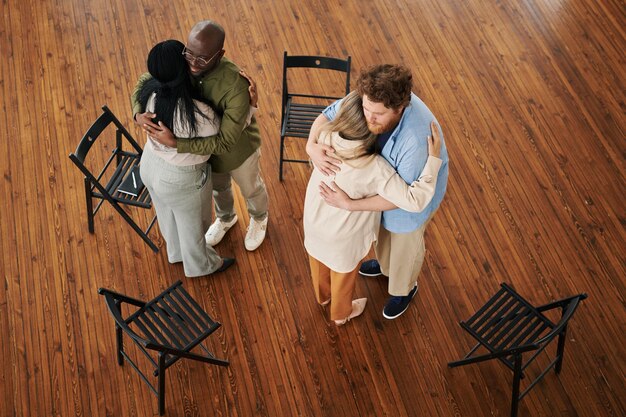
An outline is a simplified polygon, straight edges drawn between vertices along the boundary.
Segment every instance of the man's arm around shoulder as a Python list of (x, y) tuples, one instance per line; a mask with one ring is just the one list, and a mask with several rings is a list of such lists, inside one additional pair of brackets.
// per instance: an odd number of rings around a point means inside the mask
[[(220, 155), (228, 153), (241, 137), (244, 130), (247, 126), (247, 120), (250, 109), (250, 97), (248, 89), (248, 81), (236, 72), (236, 77), (222, 97), (220, 106), (223, 110), (220, 128), (219, 132), (215, 135), (207, 137), (201, 137), (190, 139), (185, 139), (179, 138), (177, 141), (177, 151), (180, 153), (190, 153), (203, 155), (214, 154)], [(211, 88), (205, 87), (203, 91), (203, 95), (206, 99)]]

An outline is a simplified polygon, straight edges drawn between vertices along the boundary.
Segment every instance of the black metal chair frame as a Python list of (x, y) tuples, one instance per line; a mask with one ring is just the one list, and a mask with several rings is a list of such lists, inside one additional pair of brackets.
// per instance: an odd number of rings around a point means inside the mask
[[(561, 299), (535, 308), (506, 283), (502, 283), (499, 291), (468, 320), (460, 322), (461, 327), (473, 336), (478, 342), (463, 359), (448, 363), (450, 368), (494, 359), (498, 359), (513, 371), (511, 417), (517, 417), (519, 401), (554, 367), (556, 375), (561, 372), (568, 323), (581, 301), (588, 297), (585, 293)], [(550, 343), (558, 337), (556, 356), (520, 395), (520, 381), (525, 377), (524, 371)], [(557, 308), (561, 308), (561, 318), (557, 323), (553, 323), (543, 313)], [(481, 347), (486, 348), (488, 353), (471, 356)], [(524, 361), (523, 356), (526, 352), (531, 356)]]
[[(333, 101), (343, 97), (309, 94), (289, 91), (287, 74), (289, 68), (307, 68), (339, 71), (346, 73), (345, 94), (350, 93), (350, 79), (351, 57), (349, 56), (345, 60), (331, 57), (315, 56), (289, 56), (285, 50), (283, 66), (283, 80), (281, 122), (280, 160), (279, 165), (279, 180), (283, 181), (283, 166), (284, 162), (303, 163), (309, 163), (308, 160), (284, 158), (285, 137), (308, 138), (312, 124), (321, 112)], [(297, 98), (315, 99), (315, 104), (298, 103)]]
[[(229, 366), (229, 361), (215, 358), (201, 343), (221, 326), (220, 322), (215, 322), (198, 304), (182, 286), (182, 282), (178, 281), (152, 300), (146, 302), (103, 288), (98, 289), (98, 293), (104, 296), (107, 306), (115, 321), (117, 363), (121, 366), (127, 361), (158, 398), (159, 415), (163, 415), (165, 410), (165, 382), (166, 370), (180, 359), (184, 358), (221, 366)], [(125, 332), (154, 366), (153, 376), (158, 378), (156, 388), (124, 350), (123, 337)], [(127, 317), (122, 317), (122, 306), (123, 302), (139, 308)], [(200, 347), (207, 355), (190, 352), (195, 347)], [(156, 358), (148, 351), (154, 351)]]
[[(148, 234), (156, 222), (156, 214), (145, 231), (134, 221), (121, 205), (133, 206), (147, 209), (151, 209), (151, 198), (145, 186), (137, 197), (118, 192), (118, 188), (134, 166), (138, 165), (142, 154), (142, 149), (107, 106), (102, 106), (103, 113), (96, 120), (84, 135), (76, 149), (69, 157), (85, 176), (84, 181), (89, 232), (94, 234), (94, 218), (104, 201), (108, 201), (113, 207), (150, 247), (154, 252), (158, 252), (158, 248), (148, 236)], [(94, 143), (112, 123), (115, 127), (115, 147), (99, 174), (95, 176), (85, 165), (85, 160)], [(112, 164), (115, 160), (115, 169), (105, 186), (101, 182), (103, 176)], [(127, 151), (123, 149), (123, 138), (131, 145), (132, 151)], [(93, 203), (93, 198), (100, 200), (94, 210)]]

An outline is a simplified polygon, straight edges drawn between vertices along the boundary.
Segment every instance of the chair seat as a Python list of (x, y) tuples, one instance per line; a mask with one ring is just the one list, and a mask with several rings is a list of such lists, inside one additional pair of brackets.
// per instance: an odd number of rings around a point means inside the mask
[[(139, 165), (141, 155), (124, 152), (119, 154), (121, 158), (120, 164), (115, 169), (109, 180), (105, 186), (105, 188), (114, 200), (126, 204), (146, 208), (151, 208), (151, 197), (146, 187), (143, 187), (140, 193), (136, 196), (134, 196), (117, 191), (120, 185), (135, 166)], [(93, 196), (99, 198), (103, 198), (104, 196), (94, 189)]]
[[(509, 286), (503, 286), (485, 305), (466, 321), (461, 322), (461, 326), (465, 329), (486, 348), (493, 353), (504, 351), (533, 344), (551, 332), (555, 326), (549, 319), (516, 293)], [(513, 370), (513, 362), (511, 357), (500, 358)]]
[(192, 349), (219, 327), (219, 324), (212, 320), (182, 286), (180, 282), (169, 288), (149, 302), (144, 307), (129, 317), (126, 321), (130, 328), (148, 340), (168, 346), (173, 346), (181, 350), (188, 351)]
[(282, 127), (281, 136), (308, 138), (309, 132), (312, 125), (315, 120), (327, 106), (323, 105), (308, 104), (296, 103), (289, 99), (285, 113), (284, 122)]

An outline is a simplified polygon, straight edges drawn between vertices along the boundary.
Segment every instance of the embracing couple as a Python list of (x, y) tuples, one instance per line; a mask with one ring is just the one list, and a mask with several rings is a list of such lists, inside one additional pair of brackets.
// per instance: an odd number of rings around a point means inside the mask
[[(330, 319), (340, 326), (363, 313), (367, 299), (363, 298), (352, 300), (358, 273), (367, 276), (389, 276), (388, 291), (391, 296), (383, 309), (383, 316), (388, 319), (396, 318), (405, 312), (418, 289), (417, 279), (423, 264), (425, 255), (424, 234), (427, 226), (443, 199), (448, 180), (448, 156), (438, 123), (429, 109), (412, 91), (412, 75), (406, 67), (395, 65), (375, 65), (362, 70), (357, 80), (357, 89), (330, 106), (314, 122), (307, 144), (307, 151), (314, 165), (305, 200), (304, 221), (305, 247), (309, 255), (313, 285), (318, 304), (330, 306)], [(373, 243), (377, 259), (361, 262), (370, 250)]]
[[(254, 83), (245, 76), (234, 63), (224, 57), (225, 32), (221, 26), (211, 21), (201, 21), (192, 28), (186, 44), (173, 40), (161, 42), (153, 47), (147, 58), (148, 73), (141, 75), (132, 96), (133, 119), (147, 134), (148, 139), (142, 156), (140, 168), (141, 177), (152, 198), (162, 234), (166, 243), (168, 262), (173, 263), (183, 262), (184, 274), (190, 278), (224, 271), (236, 261), (232, 258), (221, 258), (213, 248), (239, 219), (235, 211), (231, 180), (237, 183), (246, 202), (250, 219), (245, 241), (246, 250), (252, 251), (258, 248), (265, 238), (268, 219), (268, 196), (260, 171), (260, 133), (254, 114), (256, 110), (257, 95)], [(215, 202), (216, 220), (212, 224), (212, 198)]]

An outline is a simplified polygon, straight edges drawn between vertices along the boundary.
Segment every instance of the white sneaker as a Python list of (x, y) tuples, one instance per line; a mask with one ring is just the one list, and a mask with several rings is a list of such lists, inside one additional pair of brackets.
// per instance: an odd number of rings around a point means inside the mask
[(214, 246), (221, 242), (226, 233), (239, 219), (236, 214), (230, 222), (224, 222), (218, 217), (213, 224), (209, 228), (205, 235), (205, 240), (208, 245)]
[(265, 219), (259, 222), (250, 217), (250, 222), (245, 239), (245, 248), (249, 251), (253, 251), (259, 247), (263, 241), (266, 235), (266, 231), (268, 222), (268, 216)]

